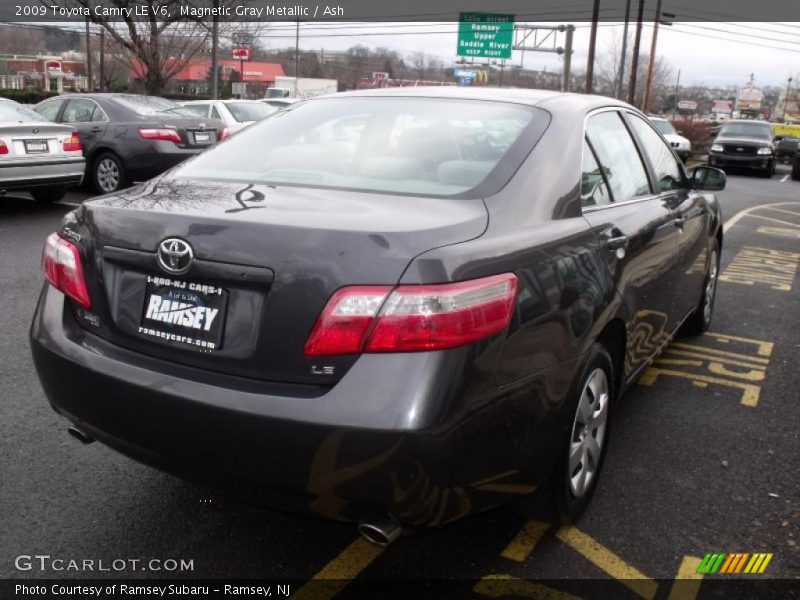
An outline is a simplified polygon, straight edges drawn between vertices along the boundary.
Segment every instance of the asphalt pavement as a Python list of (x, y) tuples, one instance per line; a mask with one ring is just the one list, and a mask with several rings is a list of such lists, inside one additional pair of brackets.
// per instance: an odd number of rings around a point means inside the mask
[[(719, 195), (727, 225), (716, 309), (711, 332), (699, 338), (679, 337), (617, 406), (603, 477), (590, 509), (577, 527), (557, 527), (538, 515), (536, 497), (440, 529), (407, 536), (382, 551), (360, 540), (353, 526), (243, 504), (132, 461), (99, 444), (84, 446), (66, 434), (67, 423), (50, 409), (34, 371), (26, 336), (42, 280), (39, 263), (43, 241), (69, 209), (89, 197), (84, 193), (70, 193), (61, 203), (40, 206), (23, 195), (0, 197), (0, 292), (4, 314), (0, 339), (0, 516), (0, 578), (120, 577), (256, 578), (305, 582), (315, 577), (335, 582), (328, 588), (314, 590), (316, 598), (345, 597), (365, 579), (459, 581), (461, 597), (567, 597), (573, 579), (598, 579), (621, 597), (664, 598), (676, 592), (670, 580), (680, 573), (687, 577), (683, 598), (703, 597), (705, 581), (722, 575), (696, 575), (697, 566), (707, 553), (772, 553), (762, 578), (800, 578), (800, 368), (800, 279), (800, 183), (789, 180), (786, 166), (769, 180), (747, 175), (729, 175), (727, 189)], [(17, 556), (37, 554), (74, 560), (155, 559), (192, 560), (192, 570), (162, 572), (128, 566), (113, 572), (21, 569)], [(305, 597), (310, 589), (295, 586), (292, 597)], [(538, 588), (530, 579), (547, 580)]]

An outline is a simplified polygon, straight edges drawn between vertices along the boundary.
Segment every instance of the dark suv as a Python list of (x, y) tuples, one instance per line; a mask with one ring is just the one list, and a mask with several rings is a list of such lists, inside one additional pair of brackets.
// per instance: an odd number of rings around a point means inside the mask
[(744, 168), (760, 172), (763, 176), (768, 177), (774, 174), (776, 161), (773, 143), (773, 133), (771, 125), (766, 121), (744, 120), (733, 120), (725, 123), (721, 128), (710, 148), (708, 162), (710, 166), (725, 168)]

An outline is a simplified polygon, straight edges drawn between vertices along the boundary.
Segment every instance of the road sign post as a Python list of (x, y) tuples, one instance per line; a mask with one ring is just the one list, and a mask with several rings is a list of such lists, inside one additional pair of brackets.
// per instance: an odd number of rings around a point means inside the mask
[(512, 54), (514, 27), (514, 15), (487, 13), (461, 13), (460, 16), (457, 46), (457, 55), (474, 58), (510, 59)]

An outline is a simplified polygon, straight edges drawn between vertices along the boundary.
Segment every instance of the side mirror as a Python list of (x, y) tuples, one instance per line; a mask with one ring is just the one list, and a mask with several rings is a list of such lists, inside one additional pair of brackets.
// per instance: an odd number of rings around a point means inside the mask
[(691, 178), (692, 188), (697, 190), (710, 191), (719, 191), (724, 189), (726, 184), (726, 176), (725, 172), (717, 168), (706, 166), (697, 166), (690, 170)]

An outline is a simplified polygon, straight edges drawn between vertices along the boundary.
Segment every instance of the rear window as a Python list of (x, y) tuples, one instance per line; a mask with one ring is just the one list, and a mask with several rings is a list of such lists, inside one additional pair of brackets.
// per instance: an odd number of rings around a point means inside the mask
[(0, 101), (0, 123), (29, 122), (49, 122), (47, 119), (30, 109), (22, 105), (12, 101)]
[(479, 197), (498, 190), (508, 181), (537, 141), (549, 122), (549, 114), (544, 111), (520, 105), (497, 102), (432, 98), (352, 97), (312, 100), (280, 112), (238, 134), (225, 143), (178, 168), (176, 176), (260, 183), (432, 196)]
[(264, 103), (256, 102), (233, 102), (225, 104), (237, 122), (248, 122), (260, 120), (276, 112), (275, 108)]
[(111, 97), (113, 100), (124, 107), (140, 115), (152, 115), (158, 113), (169, 112), (177, 114), (190, 115), (194, 114), (175, 102), (162, 98), (150, 96), (122, 94)]

